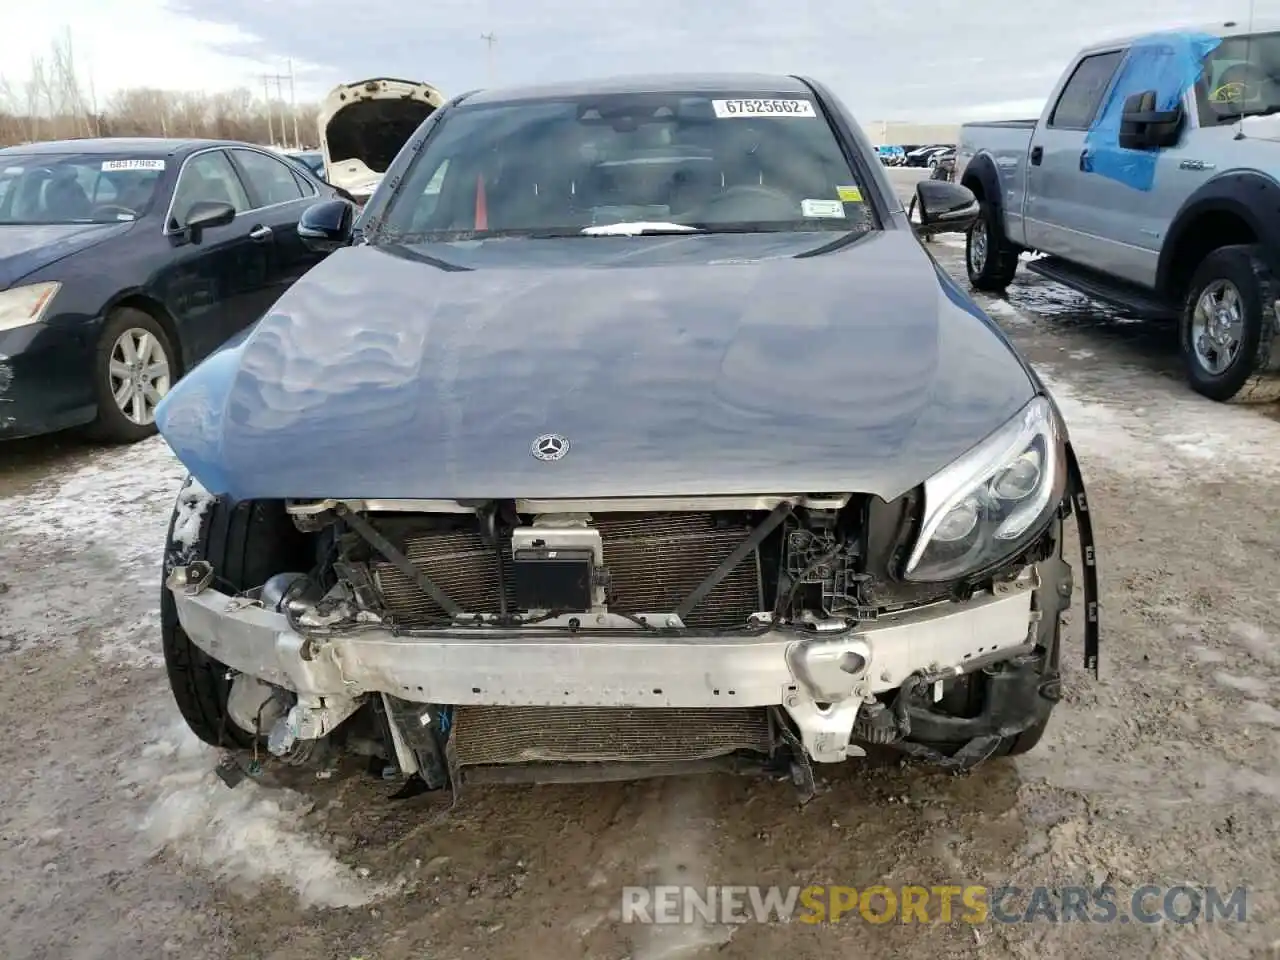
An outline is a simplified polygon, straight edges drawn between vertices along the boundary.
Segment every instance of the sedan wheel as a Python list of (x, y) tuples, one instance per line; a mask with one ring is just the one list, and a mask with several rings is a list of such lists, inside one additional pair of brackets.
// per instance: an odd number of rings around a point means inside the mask
[(156, 407), (170, 388), (170, 368), (165, 346), (148, 329), (130, 328), (118, 335), (112, 350), (109, 368), (110, 390), (118, 408), (130, 422), (139, 426), (148, 426), (154, 423)]
[(135, 442), (156, 433), (156, 407), (181, 375), (180, 356), (165, 327), (153, 315), (131, 307), (120, 307), (111, 312), (101, 330), (94, 359), (94, 391), (98, 417), (88, 426), (88, 433), (96, 439), (117, 443)]

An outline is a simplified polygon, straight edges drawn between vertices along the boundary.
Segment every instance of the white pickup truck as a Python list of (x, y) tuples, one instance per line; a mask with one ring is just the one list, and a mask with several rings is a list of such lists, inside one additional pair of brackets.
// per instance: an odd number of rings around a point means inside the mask
[(1000, 292), (1010, 284), (1025, 252), (1045, 255), (1024, 261), (1029, 270), (1137, 316), (1175, 321), (1188, 378), (1196, 391), (1216, 400), (1272, 400), (1280, 394), (1280, 24), (1265, 28), (1228, 22), (1192, 30), (1169, 31), (1096, 44), (1080, 52), (1066, 68), (1038, 120), (965, 124), (957, 151), (956, 180), (978, 195), (983, 213), (968, 235), (966, 260), (970, 281), (978, 290)]
[(318, 122), (326, 181), (350, 194), (361, 204), (368, 199), (397, 153), (426, 118), (445, 102), (445, 96), (436, 88), (423, 82), (383, 78), (372, 78), (337, 86), (327, 96), (321, 107)]

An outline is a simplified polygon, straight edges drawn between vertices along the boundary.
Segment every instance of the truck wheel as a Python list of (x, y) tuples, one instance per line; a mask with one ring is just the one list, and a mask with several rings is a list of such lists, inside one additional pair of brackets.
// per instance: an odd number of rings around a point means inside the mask
[(970, 282), (975, 289), (985, 292), (999, 293), (1005, 290), (1015, 275), (1018, 264), (1018, 252), (1007, 243), (998, 217), (989, 203), (984, 200), (980, 205), (980, 216), (966, 235), (966, 267)]
[[(170, 524), (165, 547), (164, 578), (177, 565), (203, 559), (212, 565), (219, 590), (241, 591), (262, 585), (273, 574), (292, 569), (308, 569), (314, 564), (304, 535), (298, 531), (278, 501), (241, 502), (231, 507), (221, 498), (208, 501), (194, 544), (175, 541), (175, 523), (180, 515), (189, 517), (193, 504), (200, 502), (201, 488), (188, 479), (180, 492)], [(179, 622), (173, 596), (162, 580), (160, 609), (162, 646), (170, 685), (181, 716), (195, 735), (210, 745), (235, 749), (252, 747), (254, 732), (243, 730), (231, 721), (226, 708), (231, 686), (227, 667), (192, 643)]]
[(91, 438), (110, 443), (134, 443), (156, 433), (155, 406), (179, 375), (177, 354), (162, 325), (152, 316), (140, 310), (124, 307), (111, 311), (106, 320), (92, 361), (97, 417), (85, 430)]
[(1200, 394), (1218, 401), (1262, 401), (1280, 398), (1280, 378), (1276, 377), (1272, 353), (1277, 321), (1276, 301), (1280, 294), (1280, 284), (1256, 245), (1230, 245), (1213, 250), (1199, 265), (1192, 276), (1179, 327), (1180, 349), (1191, 386)]

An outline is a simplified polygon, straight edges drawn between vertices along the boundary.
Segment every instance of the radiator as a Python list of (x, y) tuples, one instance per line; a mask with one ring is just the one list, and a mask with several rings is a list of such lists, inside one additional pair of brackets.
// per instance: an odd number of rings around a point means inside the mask
[(713, 759), (742, 749), (768, 755), (773, 747), (772, 729), (766, 708), (668, 708), (464, 706), (456, 709), (451, 734), (459, 765), (484, 765), (555, 762), (674, 762)]
[[(592, 524), (602, 535), (605, 565), (611, 576), (608, 603), (610, 611), (625, 614), (670, 612), (737, 547), (750, 532), (748, 525), (719, 525), (711, 514), (667, 513), (659, 514), (608, 514), (597, 516)], [(407, 558), (467, 613), (496, 614), (499, 609), (498, 561), (493, 548), (485, 545), (477, 532), (429, 532), (407, 538), (403, 547)], [(759, 556), (753, 551), (727, 575), (685, 620), (690, 627), (731, 628), (744, 625), (750, 615), (764, 609)], [(406, 576), (389, 563), (374, 564), (375, 577), (387, 609), (405, 626), (440, 617), (443, 612)], [(509, 539), (502, 543), (505, 569), (511, 570), (511, 549)], [(507, 584), (508, 610), (514, 610), (514, 599)]]

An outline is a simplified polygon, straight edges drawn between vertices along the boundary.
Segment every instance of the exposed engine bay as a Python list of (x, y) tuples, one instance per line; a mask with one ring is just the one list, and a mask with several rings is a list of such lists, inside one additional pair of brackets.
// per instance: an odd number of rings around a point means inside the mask
[(981, 761), (1057, 698), (1057, 621), (1070, 599), (1070, 568), (1061, 558), (1061, 517), (1009, 563), (976, 579), (934, 584), (909, 583), (893, 576), (913, 540), (920, 505), (912, 493), (893, 502), (848, 495), (602, 502), (302, 501), (280, 505), (317, 558), (311, 570), (284, 571), (237, 597), (217, 592), (218, 571), (194, 556), (172, 558), (168, 579), (184, 627), (195, 643), (232, 669), (227, 716), (277, 759), (310, 766), (344, 753), (368, 755), (385, 774), (430, 788), (484, 781), (618, 779), (710, 769), (777, 774), (812, 787), (811, 764), (864, 755), (867, 747), (890, 747), (957, 770)]

